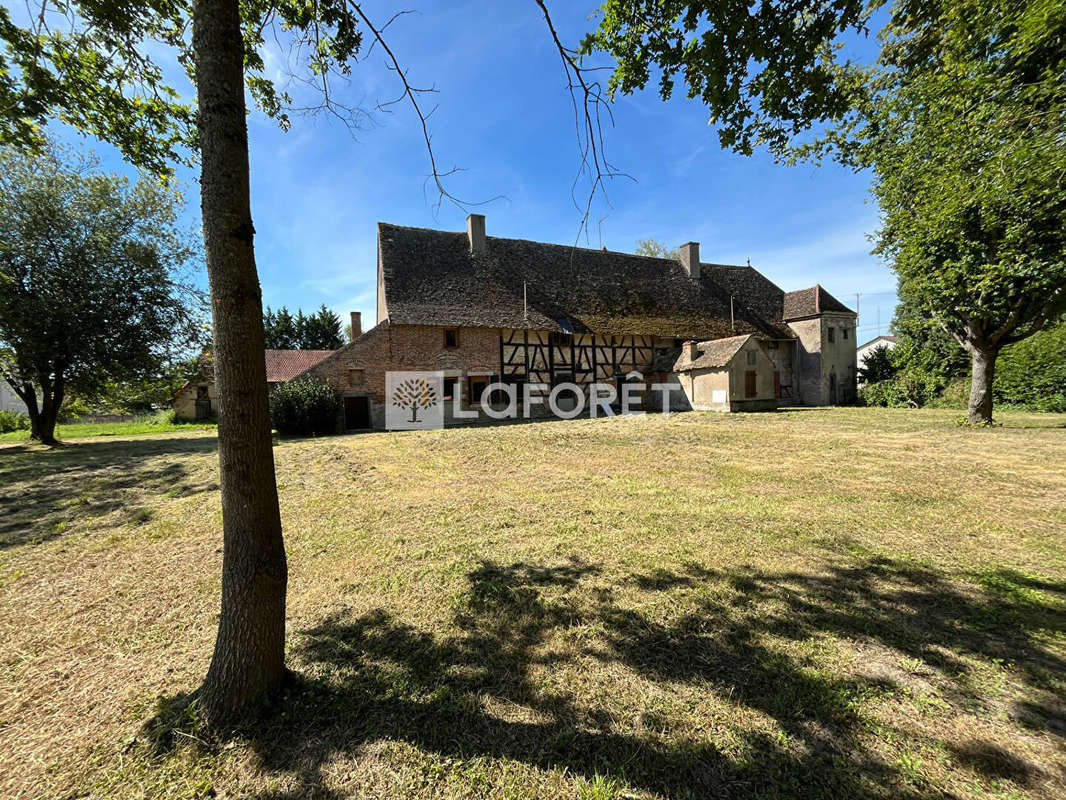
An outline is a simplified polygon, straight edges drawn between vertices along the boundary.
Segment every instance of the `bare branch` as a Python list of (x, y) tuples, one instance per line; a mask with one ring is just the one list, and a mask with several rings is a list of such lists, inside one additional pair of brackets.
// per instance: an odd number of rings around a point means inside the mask
[[(636, 181), (633, 176), (619, 170), (607, 160), (604, 153), (603, 113), (612, 127), (614, 123), (613, 114), (601, 84), (587, 77), (588, 73), (601, 70), (605, 68), (587, 68), (578, 63), (576, 51), (563, 45), (559, 37), (544, 0), (534, 0), (541, 10), (554, 43), (562, 61), (575, 117), (575, 128), (580, 156), (579, 168), (571, 189), (571, 196), (575, 206), (582, 214), (578, 237), (584, 232), (588, 240), (588, 225), (593, 201), (597, 193), (601, 194), (610, 207), (610, 202), (606, 191), (605, 180), (621, 176)], [(590, 183), (589, 193), (582, 207), (578, 202), (576, 195), (577, 186), (583, 176), (588, 176)]]
[(431, 171), (426, 180), (427, 184), (432, 179), (438, 192), (438, 198), (433, 207), (436, 214), (445, 198), (461, 209), (471, 206), (485, 205), (504, 196), (498, 195), (485, 201), (469, 201), (460, 199), (447, 190), (442, 179), (458, 171), (456, 166), (443, 172), (438, 166), (427, 121), (433, 110), (427, 114), (423, 111), (418, 95), (436, 91), (412, 86), (396, 55), (383, 36), (384, 29), (401, 14), (396, 14), (381, 28), (376, 27), (358, 3), (349, 0), (349, 6), (360, 18), (369, 31), (373, 34), (374, 40), (386, 54), (389, 69), (395, 72), (402, 84), (403, 90), (399, 98), (378, 108), (383, 110), (386, 106), (391, 105), (406, 97), (409, 101), (419, 120), (431, 167)]

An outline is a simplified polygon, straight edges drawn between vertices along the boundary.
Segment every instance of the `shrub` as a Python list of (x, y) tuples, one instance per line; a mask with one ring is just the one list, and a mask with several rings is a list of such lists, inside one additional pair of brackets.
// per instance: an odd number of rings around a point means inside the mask
[(995, 403), (1023, 406), (1040, 411), (1066, 411), (1066, 324), (1061, 324), (1051, 329), (1040, 332), (1020, 342), (1004, 348), (997, 361), (993, 391)]
[(869, 383), (859, 388), (858, 396), (860, 404), (866, 406), (897, 407), (907, 405), (894, 380), (885, 380), (874, 383)]
[(60, 408), (59, 417), (66, 419), (72, 419), (92, 414), (93, 408), (88, 401), (81, 397), (68, 395), (64, 400)]
[(938, 397), (930, 401), (929, 405), (936, 408), (957, 409), (968, 409), (971, 382), (968, 377), (953, 379)]
[(175, 420), (175, 412), (172, 408), (158, 411), (145, 419), (146, 424), (152, 425), (165, 426), (174, 424)]
[(945, 379), (940, 375), (916, 368), (905, 368), (898, 373), (895, 378), (866, 385), (860, 390), (859, 397), (861, 404), (869, 406), (902, 407), (919, 407), (927, 404), (939, 395), (945, 385)]
[(275, 388), (270, 399), (271, 424), (283, 435), (314, 435), (335, 432), (340, 405), (336, 393), (329, 385), (319, 380), (309, 378), (289, 382)]
[(30, 427), (30, 420), (26, 415), (10, 410), (0, 410), (0, 433), (7, 433), (18, 430), (28, 430)]

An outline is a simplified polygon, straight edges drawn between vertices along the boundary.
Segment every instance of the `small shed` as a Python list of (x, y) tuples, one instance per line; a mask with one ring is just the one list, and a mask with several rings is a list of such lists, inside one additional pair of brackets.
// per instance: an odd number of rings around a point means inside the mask
[(685, 342), (672, 370), (687, 397), (690, 407), (697, 410), (736, 411), (752, 411), (771, 410), (777, 407), (777, 379), (774, 363), (766, 351), (764, 343), (754, 333), (714, 340)]

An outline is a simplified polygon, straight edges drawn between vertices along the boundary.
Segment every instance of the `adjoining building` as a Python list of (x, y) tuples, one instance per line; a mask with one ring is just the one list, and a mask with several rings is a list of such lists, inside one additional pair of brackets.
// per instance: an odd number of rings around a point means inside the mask
[(377, 325), (363, 334), (358, 313), (352, 315), (353, 341), (300, 373), (327, 381), (343, 398), (343, 429), (383, 428), (387, 371), (436, 371), (443, 374), (446, 399), (460, 393), (466, 407), (476, 407), (486, 386), (493, 382), (550, 387), (566, 382), (589, 388), (595, 383), (623, 384), (632, 372), (680, 385), (671, 407), (712, 408), (727, 411), (764, 409), (784, 405), (825, 405), (853, 401), (856, 390), (855, 313), (819, 286), (787, 293), (752, 267), (700, 262), (700, 244), (684, 243), (678, 260), (487, 236), (484, 215), (469, 215), (465, 233), (378, 224)]
[[(218, 394), (214, 374), (214, 364), (210, 353), (205, 353), (200, 356), (197, 375), (176, 392), (172, 405), (175, 419), (185, 421), (202, 421), (215, 418), (218, 412)], [(268, 391), (272, 391), (274, 387), (292, 379), (335, 352), (331, 350), (265, 350), (265, 362)]]

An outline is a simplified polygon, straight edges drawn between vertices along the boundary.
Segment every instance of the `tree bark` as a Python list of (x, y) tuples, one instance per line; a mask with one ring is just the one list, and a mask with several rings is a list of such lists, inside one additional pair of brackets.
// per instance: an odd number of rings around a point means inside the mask
[(16, 392), (27, 406), (27, 413), (30, 420), (30, 436), (31, 440), (41, 440), (41, 420), (35, 392), (32, 391), (32, 387), (28, 387), (31, 391), (25, 395), (16, 388)]
[(996, 359), (998, 355), (998, 349), (983, 349), (971, 346), (972, 370), (971, 391), (970, 396), (968, 417), (970, 425), (988, 425), (992, 423), (993, 401), (992, 391)]
[(197, 70), (203, 230), (213, 309), (216, 382), (219, 394), (218, 440), (223, 527), (223, 561), (221, 611), (214, 652), (207, 676), (197, 695), (202, 713), (210, 724), (222, 725), (236, 718), (252, 704), (278, 687), (284, 678), (285, 609), (287, 570), (276, 487), (264, 359), (261, 293), (254, 259), (241, 30), (237, 0), (196, 0), (193, 41)]
[[(55, 438), (55, 430), (58, 413), (58, 405), (50, 393), (45, 393), (37, 421), (37, 438), (42, 444), (53, 445), (59, 444)], [(31, 438), (34, 438), (32, 433), (33, 425), (31, 417)]]
[(63, 398), (63, 382), (60, 377), (53, 381), (48, 377), (50, 373), (38, 371), (38, 382), (41, 387), (41, 404), (38, 408), (36, 392), (33, 386), (26, 384), (24, 392), (16, 391), (26, 405), (31, 425), (30, 439), (53, 446), (60, 444), (55, 438), (55, 430), (59, 411)]

